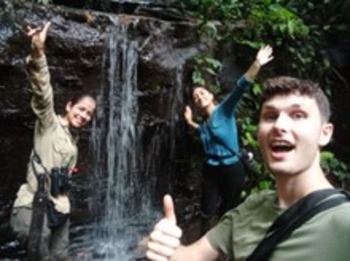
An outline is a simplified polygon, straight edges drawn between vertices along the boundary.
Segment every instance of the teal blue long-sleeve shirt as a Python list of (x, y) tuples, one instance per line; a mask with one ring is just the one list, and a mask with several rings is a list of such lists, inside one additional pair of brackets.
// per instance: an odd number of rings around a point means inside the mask
[(251, 83), (242, 76), (237, 82), (235, 87), (227, 97), (215, 107), (209, 119), (206, 121), (200, 124), (198, 130), (204, 149), (207, 164), (215, 166), (222, 165), (230, 165), (235, 163), (238, 161), (238, 157), (232, 152), (239, 152), (239, 143), (237, 127), (235, 114), (235, 110), (239, 101), (243, 95), (250, 87)]

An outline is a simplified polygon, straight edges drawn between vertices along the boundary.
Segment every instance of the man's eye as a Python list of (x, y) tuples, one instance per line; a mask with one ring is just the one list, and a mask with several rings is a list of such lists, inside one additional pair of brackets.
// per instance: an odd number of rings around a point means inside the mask
[(302, 119), (306, 118), (306, 114), (302, 112), (295, 112), (293, 113), (292, 114), (292, 118), (298, 120), (298, 119)]
[(275, 121), (277, 119), (277, 115), (273, 113), (267, 113), (263, 115), (263, 119), (266, 121), (270, 121), (268, 122)]

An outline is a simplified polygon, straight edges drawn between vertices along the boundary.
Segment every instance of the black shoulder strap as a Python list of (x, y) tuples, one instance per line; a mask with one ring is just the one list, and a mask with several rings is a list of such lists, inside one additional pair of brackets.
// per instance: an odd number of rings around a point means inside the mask
[(266, 234), (264, 239), (260, 242), (251, 255), (247, 259), (247, 261), (267, 261), (277, 245), (278, 244), (290, 236), (293, 231), (315, 215), (325, 210), (349, 201), (350, 197), (346, 192), (333, 189), (324, 189), (322, 190), (316, 191), (306, 196), (297, 202), (280, 215), (271, 226)]
[(44, 166), (42, 161), (40, 157), (34, 148), (33, 147), (32, 154), (31, 163), (33, 171), (36, 177), (38, 178), (39, 174), (40, 174), (37, 169), (34, 163), (35, 162), (43, 169), (44, 173), (44, 174), (48, 174), (49, 173), (46, 167)]

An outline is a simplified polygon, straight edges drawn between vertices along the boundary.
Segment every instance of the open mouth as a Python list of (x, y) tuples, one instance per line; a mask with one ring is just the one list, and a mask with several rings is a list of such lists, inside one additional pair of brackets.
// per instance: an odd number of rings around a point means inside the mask
[(272, 152), (277, 153), (289, 152), (295, 148), (296, 147), (292, 144), (286, 141), (273, 141), (271, 145)]

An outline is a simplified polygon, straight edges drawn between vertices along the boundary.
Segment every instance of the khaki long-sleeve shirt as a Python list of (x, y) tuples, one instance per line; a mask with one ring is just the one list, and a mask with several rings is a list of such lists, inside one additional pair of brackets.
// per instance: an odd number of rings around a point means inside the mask
[[(54, 112), (53, 92), (50, 80), (50, 76), (45, 55), (36, 60), (29, 56), (26, 60), (27, 68), (29, 75), (33, 92), (31, 106), (37, 118), (34, 133), (34, 148), (44, 165), (49, 172), (54, 167), (64, 167), (73, 168), (76, 163), (78, 154), (77, 145), (77, 140), (73, 137), (63, 119)], [(28, 164), (26, 183), (21, 186), (17, 194), (17, 198), (13, 207), (20, 207), (22, 206), (31, 207), (35, 193), (37, 189), (37, 180), (33, 172), (31, 159)], [(61, 195), (55, 198), (50, 195), (50, 199), (55, 203), (55, 208), (62, 213), (70, 213), (70, 204), (67, 195)], [(43, 170), (36, 164), (38, 171)], [(49, 186), (50, 182), (46, 185)]]

